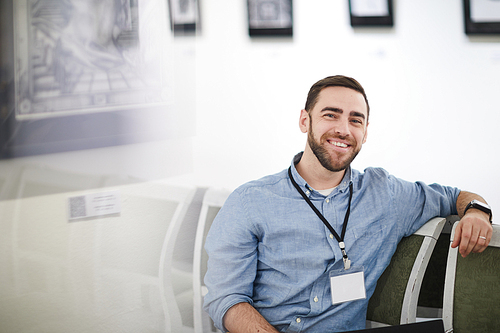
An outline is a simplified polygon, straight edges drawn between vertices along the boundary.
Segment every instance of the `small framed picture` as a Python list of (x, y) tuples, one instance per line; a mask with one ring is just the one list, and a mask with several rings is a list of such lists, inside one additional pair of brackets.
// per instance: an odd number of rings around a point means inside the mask
[(479, 34), (500, 34), (500, 1), (496, 0), (463, 0), (464, 6), (465, 30), (466, 34), (470, 35)]
[(174, 33), (174, 35), (179, 34), (192, 34), (197, 32), (200, 28), (200, 23), (199, 4), (198, 0), (169, 0), (170, 20), (171, 24), (171, 28)]
[(370, 26), (393, 27), (393, 9), (392, 0), (349, 0), (350, 20), (352, 27), (368, 27)]
[(278, 36), (289, 37), (293, 36), (293, 7), (292, 0), (247, 0), (248, 11), (249, 35), (252, 37)]

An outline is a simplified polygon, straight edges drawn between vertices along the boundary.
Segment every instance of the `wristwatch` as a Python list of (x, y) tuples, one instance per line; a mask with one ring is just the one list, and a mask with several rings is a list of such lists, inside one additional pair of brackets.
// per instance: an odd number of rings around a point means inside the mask
[(464, 211), (464, 216), (468, 209), (473, 208), (480, 210), (488, 214), (489, 214), (489, 219), (491, 224), (492, 220), (492, 211), (490, 206), (480, 201), (476, 200), (472, 200), (466, 207)]

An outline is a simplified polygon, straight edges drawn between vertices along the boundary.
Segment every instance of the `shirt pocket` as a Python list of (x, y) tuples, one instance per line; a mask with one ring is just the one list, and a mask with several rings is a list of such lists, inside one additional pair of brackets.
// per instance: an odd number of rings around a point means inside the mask
[(365, 263), (369, 262), (382, 253), (387, 251), (395, 242), (397, 245), (397, 232), (394, 231), (392, 225), (382, 218), (374, 221), (367, 221), (365, 224), (354, 227), (352, 227), (350, 231), (348, 226), (346, 234), (348, 235), (345, 240), (347, 253), (350, 259)]

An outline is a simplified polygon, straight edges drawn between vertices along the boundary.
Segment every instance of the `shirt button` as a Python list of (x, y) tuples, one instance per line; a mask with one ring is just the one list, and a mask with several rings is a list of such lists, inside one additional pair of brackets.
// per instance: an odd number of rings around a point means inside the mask
[(298, 323), (302, 322), (301, 321), (301, 318), (297, 318), (296, 321)]
[(315, 297), (314, 298), (314, 302), (318, 302), (319, 300), (317, 296)]
[(326, 203), (329, 203), (330, 200), (328, 199), (326, 199)]
[(330, 238), (333, 239), (334, 237), (334, 235), (332, 234), (330, 234)]
[(310, 191), (306, 191), (306, 195), (309, 195), (310, 193)]

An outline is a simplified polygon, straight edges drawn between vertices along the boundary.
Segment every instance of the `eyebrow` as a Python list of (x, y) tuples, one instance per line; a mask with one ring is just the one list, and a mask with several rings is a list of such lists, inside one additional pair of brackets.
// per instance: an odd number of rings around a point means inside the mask
[[(326, 107), (322, 109), (321, 112), (330, 111), (341, 114), (343, 114), (343, 110), (339, 108), (333, 107)], [(359, 117), (363, 119), (365, 119), (366, 118), (364, 114), (360, 112), (356, 111), (351, 111), (350, 114), (350, 116), (355, 117)]]

